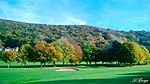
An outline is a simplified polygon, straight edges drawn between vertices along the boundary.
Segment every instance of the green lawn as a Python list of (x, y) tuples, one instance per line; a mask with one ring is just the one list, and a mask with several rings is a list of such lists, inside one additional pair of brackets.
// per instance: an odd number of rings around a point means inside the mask
[(77, 66), (75, 67), (79, 69), (79, 71), (62, 72), (54, 71), (57, 70), (60, 68), (66, 68), (64, 67), (60, 67), (52, 68), (54, 67), (38, 68), (2, 68), (1, 66), (0, 71), (0, 84), (16, 84), (20, 83), (39, 84), (60, 84), (142, 84), (144, 83), (134, 83), (131, 81), (135, 78), (143, 78), (143, 80), (149, 80), (149, 82), (145, 83), (146, 84), (150, 83), (150, 65), (143, 65), (143, 66), (125, 67), (113, 67), (95, 66)]

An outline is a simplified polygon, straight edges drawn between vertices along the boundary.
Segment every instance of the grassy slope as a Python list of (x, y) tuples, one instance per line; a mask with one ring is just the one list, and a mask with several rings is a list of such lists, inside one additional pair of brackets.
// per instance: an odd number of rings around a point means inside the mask
[(81, 70), (80, 71), (68, 72), (60, 72), (54, 71), (58, 69), (59, 68), (51, 68), (53, 67), (47, 68), (9, 68), (11, 69), (4, 68), (0, 68), (0, 84), (11, 83), (11, 84), (14, 83), (14, 84), (19, 83), (32, 83), (38, 84), (36, 83), (58, 84), (75, 84), (79, 83), (84, 84), (135, 84), (137, 83), (132, 83), (132, 79), (135, 78), (139, 78), (148, 79), (150, 83), (150, 65), (145, 65), (147, 66), (143, 66), (125, 67), (104, 67), (100, 66), (90, 67), (77, 67)]

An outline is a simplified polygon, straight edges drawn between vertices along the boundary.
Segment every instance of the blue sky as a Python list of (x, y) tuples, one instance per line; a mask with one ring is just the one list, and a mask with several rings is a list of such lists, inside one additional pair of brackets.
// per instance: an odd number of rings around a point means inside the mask
[(74, 24), (79, 25), (88, 25), (100, 27), (104, 28), (108, 28), (116, 30), (122, 30), (126, 31), (133, 30), (146, 30), (150, 31), (150, 0), (0, 0), (0, 18), (5, 19), (7, 19), (19, 21), (32, 23), (51, 24), (74, 25)]

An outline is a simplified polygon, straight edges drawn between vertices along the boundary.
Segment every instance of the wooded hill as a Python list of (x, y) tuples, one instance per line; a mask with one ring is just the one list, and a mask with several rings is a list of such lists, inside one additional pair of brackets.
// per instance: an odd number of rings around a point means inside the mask
[(28, 43), (32, 45), (34, 45), (37, 41), (41, 41), (46, 43), (50, 43), (62, 37), (71, 37), (75, 39), (79, 44), (84, 43), (86, 43), (94, 45), (104, 50), (106, 49), (106, 51), (108, 47), (111, 47), (111, 43), (116, 40), (122, 43), (125, 42), (129, 42), (129, 41), (138, 43), (139, 44), (143, 45), (149, 49), (150, 52), (150, 32), (146, 31), (128, 31), (130, 32), (120, 31), (114, 30), (101, 28), (92, 26), (84, 25), (56, 25), (38, 24), (28, 23), (15, 21), (0, 19), (0, 48), (13, 47), (21, 46), (22, 45)]

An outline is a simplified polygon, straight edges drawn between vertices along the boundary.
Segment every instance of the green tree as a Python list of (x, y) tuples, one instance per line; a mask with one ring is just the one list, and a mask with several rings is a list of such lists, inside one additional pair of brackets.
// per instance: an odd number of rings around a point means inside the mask
[[(4, 48), (3, 43), (0, 39), (0, 49), (2, 49)], [(2, 50), (0, 50), (0, 51), (1, 51)]]
[(136, 35), (132, 34), (128, 34), (127, 38), (131, 41), (134, 42), (138, 42), (139, 40), (139, 39)]
[(91, 65), (92, 60), (93, 62), (94, 56), (92, 55), (94, 48), (95, 47), (89, 44), (84, 44), (80, 47), (82, 47), (83, 55), (84, 53), (83, 60), (84, 61), (88, 64), (88, 61)]
[(32, 51), (32, 46), (29, 44), (25, 44), (21, 46), (18, 53), (17, 54), (17, 58), (16, 58), (18, 62), (21, 62), (21, 67), (23, 63), (26, 67), (26, 64), (29, 58), (29, 55), (32, 55), (30, 54), (34, 52), (30, 52)]
[(2, 58), (2, 62), (3, 61), (6, 63), (8, 63), (8, 69), (10, 64), (10, 63), (14, 61), (15, 61), (16, 57), (16, 52), (10, 51), (6, 51), (8, 52), (4, 52), (1, 57)]
[(95, 64), (99, 61), (101, 60), (102, 52), (101, 54), (101, 49), (97, 47), (94, 47), (93, 49), (92, 56), (94, 56), (94, 60), (92, 60), (96, 63)]
[(0, 52), (0, 59), (1, 61), (1, 57), (3, 52), (1, 50)]
[(118, 63), (118, 56), (120, 55), (118, 55), (122, 45), (121, 43), (117, 41), (113, 41), (112, 43), (112, 47), (109, 49), (108, 56), (110, 62), (112, 62), (117, 61)]
[(136, 56), (137, 56), (138, 51), (139, 47), (136, 43), (132, 42), (126, 42), (125, 44), (124, 42), (119, 53), (119, 62), (124, 63), (130, 63), (131, 64), (137, 62)]
[(49, 43), (54, 42), (56, 39), (54, 37), (50, 37), (46, 39), (46, 42)]

